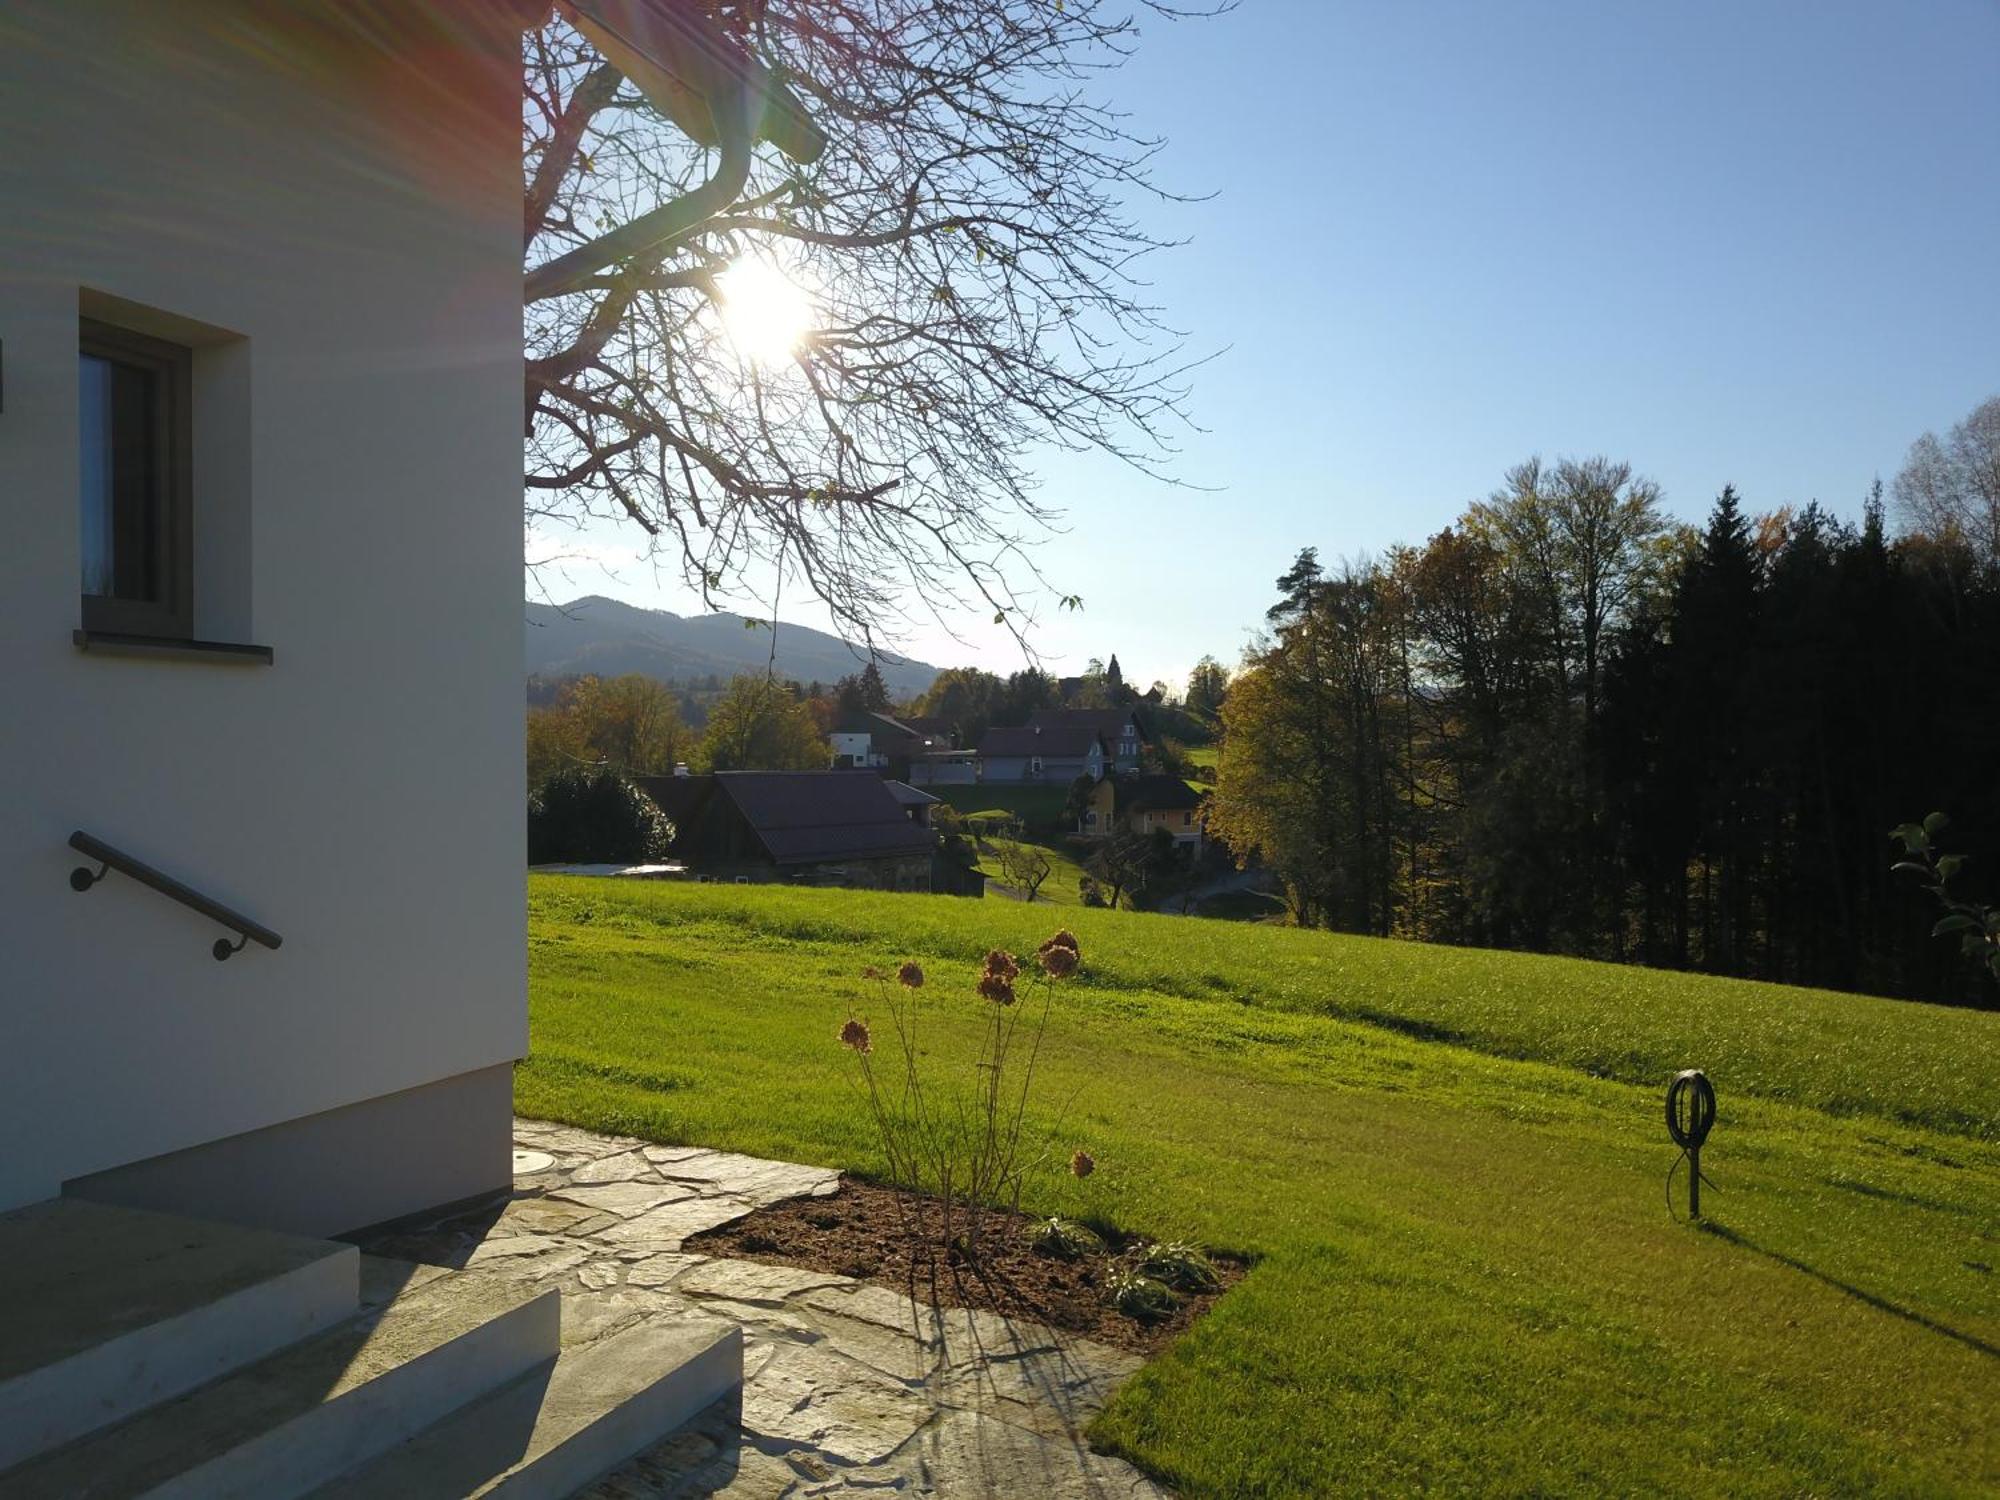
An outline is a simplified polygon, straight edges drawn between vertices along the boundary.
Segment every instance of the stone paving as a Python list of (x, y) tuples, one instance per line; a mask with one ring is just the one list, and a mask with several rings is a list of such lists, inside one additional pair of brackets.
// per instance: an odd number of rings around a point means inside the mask
[(745, 1331), (745, 1381), (739, 1405), (716, 1408), (584, 1492), (588, 1500), (680, 1500), (699, 1496), (788, 1497), (882, 1493), (985, 1500), (1134, 1500), (1167, 1495), (1122, 1461), (1089, 1452), (1080, 1430), (1141, 1361), (1133, 1354), (984, 1311), (934, 1308), (880, 1286), (831, 1274), (686, 1253), (682, 1241), (783, 1199), (836, 1192), (833, 1171), (696, 1148), (658, 1146), (542, 1122), (516, 1121), (516, 1191), (506, 1205), (370, 1243), (370, 1253), (550, 1282), (564, 1289), (564, 1343), (600, 1336), (658, 1310), (731, 1319)]

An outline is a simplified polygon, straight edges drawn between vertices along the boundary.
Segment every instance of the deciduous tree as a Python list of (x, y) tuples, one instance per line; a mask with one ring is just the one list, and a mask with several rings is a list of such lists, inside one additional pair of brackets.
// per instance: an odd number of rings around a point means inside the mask
[[(1164, 242), (1139, 224), (1139, 204), (1163, 196), (1150, 174), (1160, 142), (1138, 134), (1099, 95), (1096, 79), (1137, 45), (1137, 17), (1109, 0), (715, 0), (695, 8), (727, 46), (756, 57), (795, 98), (826, 140), (815, 161), (733, 148), (732, 119), (717, 125), (720, 155), (665, 116), (580, 34), (556, 18), (525, 41), (528, 516), (547, 525), (599, 514), (630, 519), (703, 600), (748, 592), (778, 573), (801, 581), (855, 640), (874, 640), (907, 597), (945, 615), (970, 602), (1017, 630), (1026, 622), (1033, 569), (1022, 550), (1051, 518), (1035, 495), (1030, 455), (1045, 444), (1099, 451), (1154, 472), (1169, 462), (1182, 417), (1185, 360), (1134, 269)], [(731, 299), (755, 319), (752, 298), (800, 303), (796, 345), (752, 352), (727, 331)]]
[(758, 676), (741, 676), (733, 680), (721, 699), (712, 707), (698, 753), (704, 768), (711, 771), (825, 769), (831, 762), (831, 748), (820, 735), (808, 709), (787, 686)]

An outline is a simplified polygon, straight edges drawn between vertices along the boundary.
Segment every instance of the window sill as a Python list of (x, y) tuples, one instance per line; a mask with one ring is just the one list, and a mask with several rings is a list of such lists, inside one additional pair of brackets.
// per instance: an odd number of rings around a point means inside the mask
[(180, 639), (78, 629), (73, 631), (73, 642), (79, 650), (100, 654), (243, 665), (271, 665), (275, 659), (273, 649), (267, 646)]

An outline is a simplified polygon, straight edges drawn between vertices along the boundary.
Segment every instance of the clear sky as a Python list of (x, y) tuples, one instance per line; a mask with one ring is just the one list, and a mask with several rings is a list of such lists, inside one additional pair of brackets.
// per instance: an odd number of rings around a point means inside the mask
[[(1102, 86), (1139, 129), (1168, 137), (1161, 180), (1211, 201), (1140, 208), (1148, 228), (1192, 241), (1151, 263), (1155, 294), (1198, 351), (1224, 351), (1197, 375), (1180, 474), (1205, 491), (1166, 487), (1107, 463), (1050, 455), (1042, 498), (1065, 511), (1067, 532), (1042, 549), (1051, 584), (1085, 598), (1080, 616), (1048, 608), (1035, 644), (1062, 671), (1116, 651), (1129, 681), (1181, 680), (1204, 651), (1233, 663), (1292, 555), (1311, 544), (1331, 560), (1425, 539), (1526, 456), (1607, 453), (1661, 483), (1673, 513), (1697, 520), (1726, 481), (1757, 511), (1813, 499), (1852, 517), (1876, 474), (1889, 482), (1915, 436), (1947, 427), (2000, 389), (2000, 0), (1672, 0), (1668, 3), (1246, 0), (1220, 19), (1146, 22), (1137, 57)], [(550, 583), (686, 612), (695, 606), (642, 565), (575, 563)], [(1004, 633), (972, 617), (956, 643), (925, 620), (912, 621), (909, 652), (940, 664), (1021, 665)], [(582, 549), (609, 561), (630, 541), (601, 530)]]

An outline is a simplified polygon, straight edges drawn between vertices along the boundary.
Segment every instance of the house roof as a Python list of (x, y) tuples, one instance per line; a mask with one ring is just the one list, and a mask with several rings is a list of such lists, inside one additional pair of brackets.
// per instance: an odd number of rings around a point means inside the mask
[(847, 734), (868, 734), (874, 737), (920, 739), (924, 737), (907, 724), (888, 715), (872, 711), (860, 711), (844, 715), (833, 732)]
[(796, 162), (811, 162), (823, 152), (827, 139), (789, 89), (698, 5), (686, 0), (557, 0), (565, 19), (574, 25), (692, 139), (712, 148), (721, 139), (716, 114), (731, 108), (734, 97), (747, 96), (758, 111), (757, 132)]
[(904, 808), (939, 803), (942, 799), (899, 780), (885, 779), (882, 783)]
[(1146, 737), (1145, 723), (1134, 710), (1127, 708), (1067, 708), (1057, 709), (1045, 708), (1034, 711), (1029, 721), (1029, 727), (1056, 728), (1084, 728), (1092, 730), (1109, 739), (1117, 737), (1127, 724), (1136, 725), (1142, 739)]
[(712, 778), (704, 776), (654, 775), (634, 777), (633, 782), (650, 797), (666, 817), (678, 827), (685, 822), (712, 788)]
[(928, 854), (934, 847), (933, 834), (908, 819), (903, 804), (880, 777), (833, 771), (804, 772), (726, 772), (713, 775), (717, 794), (729, 798), (777, 864), (797, 864), (849, 858)]
[(896, 720), (912, 732), (931, 740), (949, 739), (958, 731), (954, 721), (941, 716), (904, 716)]
[(1145, 810), (1154, 811), (1194, 810), (1200, 807), (1203, 795), (1181, 778), (1166, 773), (1127, 773), (1110, 778), (1114, 787), (1114, 808), (1120, 812)]
[(1103, 736), (1093, 728), (1077, 725), (994, 727), (987, 730), (977, 749), (982, 758), (1043, 756), (1067, 759), (1081, 759), (1088, 755), (1090, 747), (1101, 742)]

